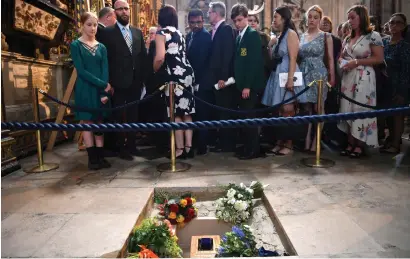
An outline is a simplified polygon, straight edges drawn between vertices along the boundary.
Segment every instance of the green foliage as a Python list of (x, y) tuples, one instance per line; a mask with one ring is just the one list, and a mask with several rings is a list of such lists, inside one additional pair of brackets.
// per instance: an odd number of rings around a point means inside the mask
[(132, 254), (140, 252), (140, 247), (137, 245), (143, 245), (152, 251), (161, 258), (178, 258), (182, 257), (182, 249), (178, 246), (176, 237), (171, 235), (170, 231), (168, 226), (162, 222), (157, 221), (151, 218), (149, 218), (144, 220), (139, 226), (134, 229), (132, 237), (130, 239), (128, 246), (128, 252)]
[(223, 237), (220, 245), (218, 251), (217, 257), (256, 257), (258, 253), (256, 247), (256, 243), (255, 238), (249, 226), (243, 225), (242, 227), (236, 226), (232, 227), (232, 231), (227, 233)]

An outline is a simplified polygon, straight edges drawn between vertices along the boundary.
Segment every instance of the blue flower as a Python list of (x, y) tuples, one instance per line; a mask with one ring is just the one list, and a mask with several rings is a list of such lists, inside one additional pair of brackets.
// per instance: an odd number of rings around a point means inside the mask
[(232, 229), (232, 230), (238, 237), (243, 238), (245, 237), (245, 235), (243, 231), (238, 227), (237, 226), (233, 226)]
[(225, 248), (221, 246), (218, 248), (218, 254), (223, 254), (225, 252)]
[(227, 237), (224, 235), (222, 238), (223, 243), (224, 242), (227, 242)]

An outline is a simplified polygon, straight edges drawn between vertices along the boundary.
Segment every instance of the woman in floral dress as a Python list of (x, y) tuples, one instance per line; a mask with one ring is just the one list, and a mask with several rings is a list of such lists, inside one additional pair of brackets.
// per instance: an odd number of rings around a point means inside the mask
[[(178, 19), (176, 11), (174, 7), (170, 5), (165, 5), (160, 10), (158, 16), (158, 21), (161, 28), (157, 33), (155, 41), (156, 43), (156, 55), (154, 61), (154, 70), (157, 72), (165, 62), (164, 69), (167, 70), (165, 82), (174, 82), (194, 94), (194, 72), (186, 57), (185, 40), (181, 33), (176, 29), (178, 26)], [(179, 88), (175, 88), (175, 122), (192, 122), (192, 116), (195, 112), (195, 103), (193, 97)], [(192, 142), (193, 130), (176, 130), (176, 156), (178, 159), (193, 158), (194, 154), (192, 147)], [(165, 97), (167, 104), (168, 115), (170, 114), (168, 101), (169, 97), (169, 92), (165, 90)]]
[[(352, 29), (351, 35), (347, 37), (344, 43), (340, 61), (340, 65), (343, 71), (341, 92), (350, 98), (360, 103), (372, 106), (376, 106), (376, 80), (374, 66), (382, 63), (384, 59), (383, 48), (383, 43), (379, 33), (372, 31), (369, 22), (369, 18), (367, 8), (361, 5), (355, 5), (348, 12), (348, 19)], [(349, 156), (353, 158), (360, 158), (363, 154), (363, 149), (365, 145), (378, 147), (377, 124), (377, 118), (370, 118), (368, 119), (360, 119), (352, 121), (342, 121), (338, 126), (339, 129), (348, 134), (348, 146), (341, 153), (342, 156)], [(372, 109), (356, 105), (342, 98), (341, 101), (340, 113), (358, 112), (371, 111)]]

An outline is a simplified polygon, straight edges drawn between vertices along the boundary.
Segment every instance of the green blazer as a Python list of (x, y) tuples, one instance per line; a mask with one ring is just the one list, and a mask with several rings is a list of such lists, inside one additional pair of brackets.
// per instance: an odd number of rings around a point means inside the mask
[(265, 87), (264, 70), (264, 63), (261, 50), (262, 46), (260, 36), (258, 32), (253, 29), (249, 26), (246, 30), (243, 37), (240, 42), (240, 35), (238, 35), (236, 42), (236, 51), (235, 58), (234, 67), (236, 86), (241, 91), (245, 88), (251, 88), (251, 93), (254, 91)]

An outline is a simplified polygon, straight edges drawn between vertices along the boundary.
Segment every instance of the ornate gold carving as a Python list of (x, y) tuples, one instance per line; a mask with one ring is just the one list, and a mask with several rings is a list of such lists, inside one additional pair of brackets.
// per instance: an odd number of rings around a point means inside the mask
[(16, 29), (31, 33), (50, 40), (54, 39), (54, 37), (60, 24), (61, 20), (55, 16), (21, 0), (15, 0), (15, 20), (14, 25)]

